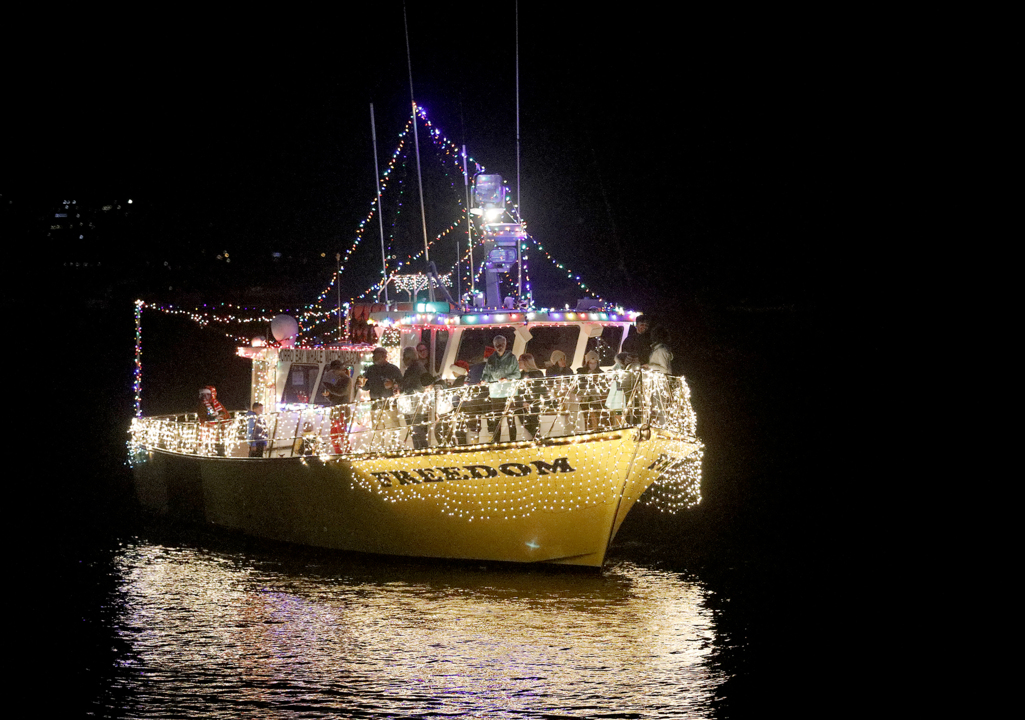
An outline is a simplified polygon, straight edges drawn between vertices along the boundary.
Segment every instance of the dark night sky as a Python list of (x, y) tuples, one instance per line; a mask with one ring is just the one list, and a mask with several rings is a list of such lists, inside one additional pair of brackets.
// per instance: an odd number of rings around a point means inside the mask
[[(601, 17), (585, 5), (561, 4), (557, 10), (525, 2), (520, 10), (520, 68), (523, 205), (532, 234), (605, 297), (647, 307), (669, 296), (676, 302), (764, 305), (808, 305), (828, 278), (823, 239), (834, 235), (829, 178), (844, 151), (836, 129), (843, 76), (825, 52), (798, 38), (760, 29), (755, 33), (680, 12), (674, 19), (636, 13)], [(409, 90), (401, 3), (382, 2), (374, 15), (351, 12), (332, 22), (309, 17), (299, 33), (293, 19), (276, 27), (273, 17), (250, 32), (230, 24), (179, 25), (156, 32), (69, 34), (39, 79), (21, 84), (26, 162), (10, 165), (4, 194), (20, 203), (64, 196), (133, 198), (138, 216), (137, 242), (121, 256), (127, 267), (144, 261), (189, 264), (198, 254), (231, 251), (241, 264), (274, 251), (312, 258), (346, 251), (374, 193), (369, 103), (375, 103), (379, 152), (385, 162), (408, 112)], [(512, 3), (476, 10), (467, 27), (460, 29), (454, 3), (410, 3), (409, 26), (416, 97), (445, 135), (515, 185), (515, 47)], [(329, 276), (326, 262), (298, 279), (315, 295)], [(344, 289), (355, 295), (369, 284), (354, 271)], [(376, 253), (376, 231), (361, 252)]]

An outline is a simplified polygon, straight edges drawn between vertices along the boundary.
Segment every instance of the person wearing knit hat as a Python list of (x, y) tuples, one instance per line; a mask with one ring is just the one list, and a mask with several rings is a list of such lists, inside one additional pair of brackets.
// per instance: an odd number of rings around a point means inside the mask
[(551, 353), (549, 364), (545, 371), (547, 377), (566, 375), (573, 375), (572, 370), (568, 367), (565, 353), (560, 350), (556, 350)]

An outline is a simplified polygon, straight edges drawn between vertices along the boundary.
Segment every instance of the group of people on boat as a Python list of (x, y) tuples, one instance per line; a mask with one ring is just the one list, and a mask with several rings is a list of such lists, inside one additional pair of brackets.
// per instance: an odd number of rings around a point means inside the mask
[[(538, 435), (542, 411), (551, 411), (553, 386), (544, 379), (579, 376), (578, 382), (559, 384), (563, 407), (569, 397), (584, 430), (621, 426), (625, 418), (632, 423), (627, 403), (642, 367), (671, 375), (673, 355), (669, 349), (669, 334), (662, 326), (651, 327), (646, 317), (640, 314), (615, 359), (610, 383), (586, 382), (583, 376), (604, 374), (597, 350), (586, 352), (583, 365), (575, 370), (569, 367), (564, 351), (554, 350), (542, 370), (531, 353), (511, 354), (507, 337), (498, 333), (475, 364), (460, 359), (449, 368), (448, 379), (433, 376), (429, 371), (429, 351), (425, 343), (403, 349), (400, 368), (388, 361), (388, 350), (379, 346), (372, 351), (372, 362), (358, 377), (338, 359), (330, 363), (321, 381), (320, 395), (339, 410), (333, 414), (330, 435), (331, 451), (344, 453), (354, 400), (361, 396), (376, 402), (396, 398), (396, 403), (372, 402), (370, 424), (374, 428), (408, 427), (414, 449), (428, 448), (430, 425), (420, 396), (429, 389), (450, 390), (477, 385), (474, 393), (447, 394), (458, 401), (458, 413), (452, 413), (453, 407), (436, 411), (435, 439), (442, 444), (467, 444), (486, 427), (488, 439), (500, 439), (505, 428), (509, 441), (517, 441), (521, 432), (530, 440)], [(267, 431), (262, 418), (263, 406), (258, 403), (248, 412), (248, 437), (251, 457), (263, 457), (267, 446)], [(228, 419), (229, 414), (216, 399), (216, 389), (209, 385), (200, 390), (199, 420), (210, 423)]]

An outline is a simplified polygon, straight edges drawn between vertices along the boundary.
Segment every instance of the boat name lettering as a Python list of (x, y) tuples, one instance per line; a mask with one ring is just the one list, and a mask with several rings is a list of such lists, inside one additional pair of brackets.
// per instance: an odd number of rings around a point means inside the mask
[(279, 362), (306, 363), (323, 363), (325, 358), (325, 350), (322, 348), (292, 348), (280, 350), (278, 356)]
[(497, 468), (486, 465), (475, 465), (422, 468), (374, 472), (369, 473), (384, 486), (409, 485), (425, 482), (438, 482), (494, 478), (501, 474), (513, 477), (524, 477), (535, 472), (539, 475), (558, 473), (575, 472), (575, 468), (570, 465), (567, 457), (556, 459), (551, 463), (540, 460), (532, 460), (529, 464), (512, 462), (501, 464)]

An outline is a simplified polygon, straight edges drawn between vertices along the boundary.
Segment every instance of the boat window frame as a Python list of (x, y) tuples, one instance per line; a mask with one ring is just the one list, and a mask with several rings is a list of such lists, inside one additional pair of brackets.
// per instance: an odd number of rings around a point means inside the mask
[[(615, 357), (620, 351), (625, 335), (625, 328), (621, 325), (611, 324), (603, 326), (602, 333), (599, 337), (588, 337), (585, 349), (585, 355), (592, 350), (597, 350), (599, 354), (599, 367), (605, 367), (615, 365)], [(619, 335), (618, 340), (612, 343), (607, 335), (612, 334), (618, 331)]]
[[(459, 344), (454, 361), (464, 360), (470, 365), (483, 361), (484, 350), (488, 347), (492, 347), (492, 343), (495, 336), (500, 334), (507, 338), (507, 351), (513, 352), (517, 338), (516, 325), (496, 325), (493, 326), (463, 327), (459, 335)], [(479, 351), (472, 356), (464, 355), (467, 337), (475, 337), (479, 334), (485, 338), (485, 344)]]
[[(523, 351), (532, 355), (538, 368), (544, 369), (550, 361), (552, 352), (559, 350), (563, 351), (566, 357), (567, 367), (572, 367), (575, 360), (576, 351), (583, 329), (582, 325), (573, 323), (545, 325), (540, 324), (528, 326), (532, 337), (527, 342)], [(543, 335), (548, 334), (547, 331), (555, 330), (568, 331), (572, 329), (576, 331), (570, 340), (561, 340), (555, 344), (541, 345), (542, 349), (547, 347), (546, 355), (540, 356), (536, 350), (538, 346), (532, 344), (539, 340), (539, 332)]]
[(315, 394), (319, 384), (323, 368), (323, 364), (313, 363), (291, 362), (285, 375), (282, 393), (280, 403), (287, 404), (303, 403), (304, 401), (298, 399), (290, 400), (286, 400), (286, 396), (289, 392), (289, 388), (293, 387), (291, 381), (294, 368), (312, 368), (314, 371), (313, 375), (314, 379), (311, 386), (308, 382), (309, 375), (307, 375), (307, 397), (306, 404), (311, 404), (315, 403)]

